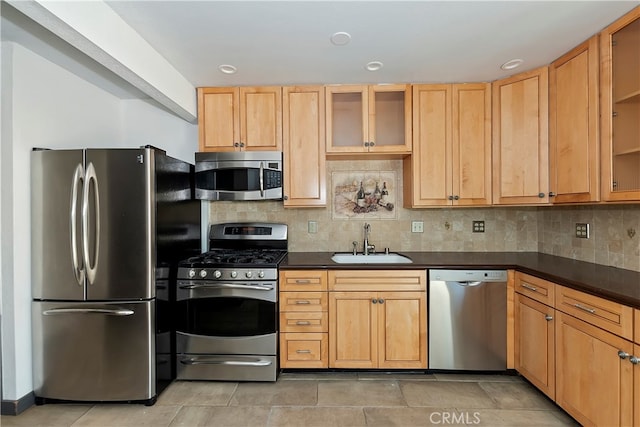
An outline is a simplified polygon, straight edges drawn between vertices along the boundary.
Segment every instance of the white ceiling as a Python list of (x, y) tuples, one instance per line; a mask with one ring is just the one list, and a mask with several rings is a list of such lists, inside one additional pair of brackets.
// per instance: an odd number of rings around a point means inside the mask
[[(267, 85), (331, 83), (418, 83), (490, 81), (547, 64), (588, 38), (637, 5), (640, 1), (210, 1), (106, 1), (108, 5), (195, 86)], [(348, 32), (353, 37), (347, 46), (334, 46), (329, 37), (338, 30)], [(523, 58), (524, 64), (515, 71), (502, 71), (500, 65), (513, 58)], [(367, 71), (364, 65), (373, 60), (384, 62), (383, 68), (375, 72)], [(217, 68), (223, 64), (233, 64), (239, 71), (232, 75), (223, 74)]]

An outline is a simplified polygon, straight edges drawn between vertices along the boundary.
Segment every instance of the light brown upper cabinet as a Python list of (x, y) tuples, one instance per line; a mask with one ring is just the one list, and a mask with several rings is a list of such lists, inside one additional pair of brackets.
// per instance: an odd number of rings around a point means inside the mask
[(223, 151), (258, 150), (278, 151), (282, 150), (282, 87), (218, 87), (214, 88), (197, 88), (198, 98), (199, 151)]
[(476, 84), (430, 85), (413, 85), (413, 152), (411, 156), (404, 159), (403, 171), (404, 177), (404, 207), (457, 206), (478, 206), (491, 205), (491, 84), (478, 83)]
[(323, 86), (283, 87), (283, 111), (284, 207), (321, 207), (326, 206), (326, 174), (325, 151), (325, 99)]
[(606, 201), (640, 201), (640, 7), (637, 7), (602, 31), (600, 35), (601, 47), (601, 139), (602, 199)]
[(553, 196), (550, 201), (556, 203), (594, 202), (599, 200), (600, 193), (599, 146), (599, 52), (598, 36), (594, 36), (555, 61), (549, 66), (549, 135), (550, 189)]
[(493, 82), (493, 203), (497, 205), (522, 204), (545, 204), (549, 203), (548, 110), (548, 67), (543, 67)]
[(411, 154), (411, 85), (337, 85), (335, 86), (326, 86), (326, 118), (327, 126), (326, 151), (328, 155), (342, 155), (365, 154), (370, 157), (372, 153), (387, 156), (398, 155), (402, 156)]

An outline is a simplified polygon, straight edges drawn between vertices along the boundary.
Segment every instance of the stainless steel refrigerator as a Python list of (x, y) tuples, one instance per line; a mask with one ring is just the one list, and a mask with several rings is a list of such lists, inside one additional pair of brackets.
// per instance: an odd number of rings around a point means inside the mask
[(170, 321), (175, 294), (173, 288), (177, 262), (200, 252), (200, 202), (193, 199), (193, 165), (167, 156), (163, 151), (150, 147), (129, 149), (35, 150), (31, 152), (33, 376), (36, 404), (52, 400), (77, 401), (138, 401), (153, 405), (160, 390), (175, 377), (175, 366), (171, 366), (175, 349), (174, 327)]

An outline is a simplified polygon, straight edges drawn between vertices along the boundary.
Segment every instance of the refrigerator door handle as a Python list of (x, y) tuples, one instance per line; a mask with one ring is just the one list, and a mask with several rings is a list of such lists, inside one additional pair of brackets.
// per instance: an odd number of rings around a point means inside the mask
[(263, 199), (264, 197), (264, 167), (263, 162), (260, 162), (259, 178), (260, 188), (260, 195)]
[[(100, 229), (100, 214), (99, 191), (97, 177), (93, 163), (89, 163), (85, 175), (85, 179), (83, 191), (82, 210), (83, 255), (86, 274), (89, 284), (93, 284), (95, 278), (98, 265), (99, 253)], [(94, 187), (95, 211), (95, 232), (94, 259), (93, 266), (91, 262), (89, 243), (89, 192), (92, 182)]]
[(70, 204), (70, 232), (72, 259), (72, 266), (76, 280), (79, 285), (83, 285), (85, 278), (85, 270), (84, 263), (80, 264), (78, 249), (77, 222), (77, 209), (80, 183), (84, 184), (84, 175), (85, 173), (82, 164), (78, 164), (74, 171), (72, 181), (72, 188)]
[(121, 308), (114, 309), (94, 308), (59, 308), (57, 309), (52, 309), (43, 311), (43, 315), (49, 315), (72, 314), (102, 314), (118, 316), (126, 316), (133, 315), (135, 311)]

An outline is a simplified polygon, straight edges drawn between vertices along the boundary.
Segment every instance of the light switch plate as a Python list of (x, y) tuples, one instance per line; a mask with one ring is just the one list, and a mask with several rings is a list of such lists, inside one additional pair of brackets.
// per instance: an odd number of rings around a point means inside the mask
[(472, 232), (477, 233), (484, 233), (485, 231), (485, 222), (482, 220), (474, 220), (472, 223)]
[(308, 233), (314, 234), (318, 232), (318, 225), (317, 221), (308, 221)]
[(412, 221), (412, 227), (411, 229), (412, 233), (423, 233), (424, 231), (424, 222), (422, 221)]

